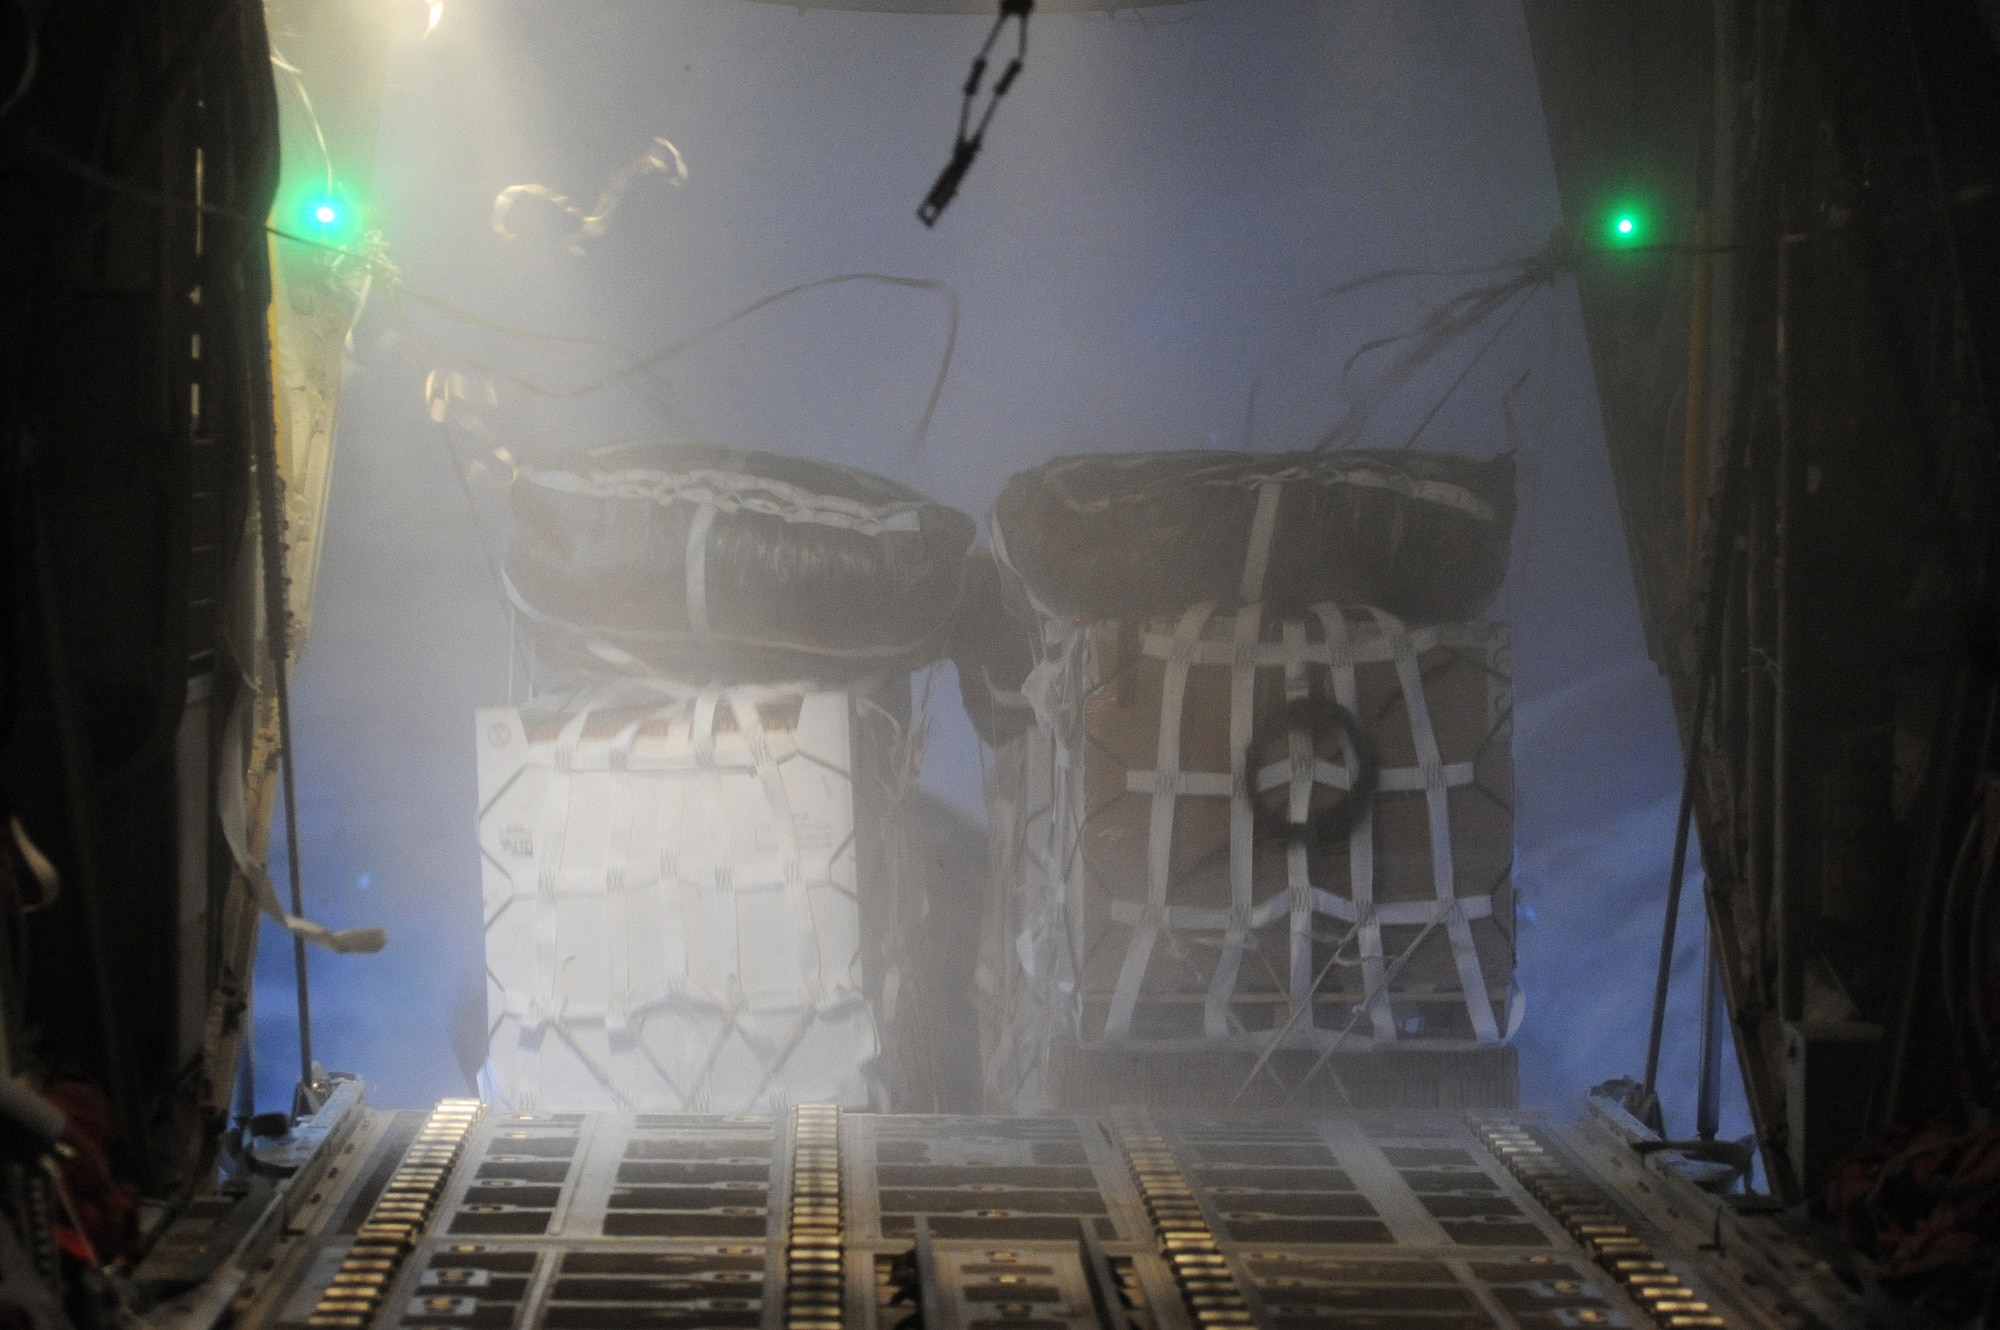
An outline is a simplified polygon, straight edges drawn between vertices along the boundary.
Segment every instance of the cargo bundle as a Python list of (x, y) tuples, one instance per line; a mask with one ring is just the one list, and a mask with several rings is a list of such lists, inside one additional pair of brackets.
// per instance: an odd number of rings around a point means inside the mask
[[(989, 917), (983, 960), (989, 1101), (1012, 1109), (1070, 1109), (1131, 1097), (1193, 1107), (1274, 1105), (1294, 1098), (1492, 1102), (1511, 1098), (1511, 1036), (1522, 1008), (1513, 980), (1511, 669), (1506, 626), (1471, 619), (1499, 589), (1512, 520), (1511, 465), (1431, 455), (1344, 453), (1269, 457), (1183, 454), (1057, 460), (1011, 481), (992, 526), (1001, 579), (988, 617), (1029, 609), (1040, 658), (1019, 686), (1034, 724), (991, 728), (1001, 754), (991, 810), (1002, 893)], [(1145, 512), (1182, 537), (1146, 536), (1158, 574), (1144, 577), (1129, 547)], [(995, 681), (1018, 667), (1018, 653), (959, 659), (960, 673)]]
[(922, 727), (911, 715), (909, 672), (939, 657), (957, 607), (971, 520), (884, 479), (842, 467), (759, 453), (683, 447), (602, 451), (567, 469), (525, 473), (512, 490), (518, 532), (505, 566), (509, 592), (546, 674), (563, 685), (526, 707), (481, 710), (478, 747), (490, 1041), (481, 1092), (511, 1110), (765, 1112), (809, 1099), (856, 1107), (929, 1106), (921, 866), (904, 819), (919, 764)]

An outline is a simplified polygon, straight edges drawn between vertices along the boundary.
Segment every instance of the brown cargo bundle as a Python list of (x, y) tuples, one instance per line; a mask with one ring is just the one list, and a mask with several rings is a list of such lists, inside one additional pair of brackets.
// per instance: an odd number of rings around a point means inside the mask
[(1256, 606), (1229, 617), (1197, 606), (1169, 630), (1123, 635), (1107, 624), (1088, 632), (1094, 679), (1083, 706), (1081, 854), (1081, 1040), (1207, 1047), (1279, 1044), (1498, 1043), (1507, 1027), (1512, 973), (1512, 802), (1507, 640), (1503, 627), (1479, 624), (1408, 629), (1384, 613), (1318, 607), (1312, 618), (1263, 631)]
[[(986, 951), (989, 1101), (1016, 1109), (1074, 1108), (1107, 1095), (1141, 1093), (1127, 1073), (1106, 1085), (1108, 1069), (1163, 1054), (1177, 1067), (1189, 1056), (1222, 1057), (1198, 1091), (1180, 1084), (1173, 1100), (1207, 1107), (1258, 1077), (1302, 1089), (1324, 1059), (1378, 1051), (1434, 1054), (1485, 1049), (1498, 1063), (1410, 1067), (1436, 1084), (1435, 1098), (1509, 1099), (1512, 1091), (1452, 1088), (1453, 1078), (1512, 1083), (1510, 1037), (1522, 1010), (1514, 985), (1510, 656), (1503, 624), (1450, 624), (1410, 628), (1383, 612), (1318, 605), (1305, 617), (1272, 622), (1254, 605), (1229, 615), (1205, 604), (1139, 631), (1113, 623), (1077, 626), (1026, 686), (1044, 723), (1002, 748), (993, 814), (1006, 897), (990, 923)], [(1249, 1102), (1273, 1099), (1260, 1079)]]
[[(1208, 546), (1242, 559), (1227, 596), (1211, 564), (1202, 580), (1162, 575), (1127, 598), (1143, 608), (1071, 613), (1045, 557), (1090, 542), (1054, 539), (1031, 505), (996, 512), (993, 541), (1004, 604), (1034, 607), (1041, 652), (1021, 687), (1036, 724), (999, 744), (991, 818), (1002, 883), (984, 950), (989, 1101), (1016, 1110), (1090, 1108), (1107, 1095), (1153, 1097), (1191, 1108), (1282, 1104), (1353, 1083), (1330, 1059), (1383, 1086), (1378, 1103), (1511, 1101), (1513, 1035), (1523, 1008), (1513, 981), (1511, 665), (1505, 625), (1449, 620), (1488, 598), (1503, 566), (1511, 487), (1503, 465), (1398, 454), (1388, 520), (1307, 531), (1353, 543), (1347, 567), (1375, 571), (1327, 592), (1285, 516), (1375, 502), (1376, 455), (1342, 455), (1301, 468), (1281, 458), (1218, 463), (1182, 457), (1074, 460), (1113, 491), (1072, 514), (1112, 547), (1127, 510), (1165, 502), (1153, 471), (1170, 471), (1188, 531), (1211, 525)], [(1425, 569), (1407, 534), (1442, 527), (1437, 505), (1476, 522), (1460, 534), (1489, 554), (1480, 576), (1445, 578), (1460, 594), (1423, 622), (1406, 623), (1383, 606)], [(997, 658), (981, 672), (989, 691), (1008, 676)], [(1494, 493), (1483, 496), (1455, 482), (1477, 474)], [(1336, 604), (1327, 594), (1363, 596), (1374, 604)]]

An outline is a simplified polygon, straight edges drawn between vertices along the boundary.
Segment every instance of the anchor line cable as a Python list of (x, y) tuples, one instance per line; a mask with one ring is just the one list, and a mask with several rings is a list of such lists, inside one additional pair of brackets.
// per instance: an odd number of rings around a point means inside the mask
[[(1000, 104), (1025, 67), (1029, 23), (1034, 0), (1001, 0), (995, 21), (973, 62), (963, 88), (957, 129), (951, 156), (916, 212), (926, 227), (934, 226), (955, 197), (983, 145), (984, 136)], [(1019, 22), (1017, 51), (995, 83), (984, 110), (973, 127), (973, 112), (993, 49), (1010, 18)]]

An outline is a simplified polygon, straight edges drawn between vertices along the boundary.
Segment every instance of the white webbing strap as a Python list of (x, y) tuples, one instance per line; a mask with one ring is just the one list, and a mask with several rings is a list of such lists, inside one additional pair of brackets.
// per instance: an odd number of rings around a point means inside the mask
[[(1089, 665), (1088, 634), (1077, 632), (1058, 640), (1054, 657), (1032, 670), (1022, 692), (1036, 711), (1038, 724), (1019, 739), (1018, 765), (1002, 764), (1015, 789), (1016, 828), (1002, 852), (1012, 858), (1006, 879), (1016, 885), (1016, 908), (1008, 917), (1020, 981), (1006, 1007), (1000, 1043), (1015, 1049), (1007, 1101), (1026, 1111), (1039, 1103), (1046, 1048), (1081, 1035), (1081, 994), (1076, 980), (1077, 958), (1083, 954), (1085, 882), (1080, 825), (1082, 797), (1068, 743), (1071, 698), (1081, 694), (1065, 684)], [(1017, 973), (1003, 963), (1002, 973)]]
[[(636, 821), (634, 775), (628, 771), (625, 779), (609, 782), (608, 799), (614, 847), (604, 874), (607, 984), (604, 1022), (611, 1059), (612, 1091), (629, 1099), (640, 1087), (640, 1059), (637, 1052), (638, 1034), (632, 1023), (630, 948), (632, 932), (630, 886), (626, 873)], [(606, 758), (612, 771), (624, 767), (641, 722), (633, 721), (612, 742)]]
[(1106, 1020), (1105, 1037), (1114, 1040), (1127, 1037), (1143, 981), (1168, 908), (1175, 808), (1181, 785), (1180, 742), (1191, 650), (1214, 608), (1213, 602), (1203, 602), (1189, 608), (1180, 619), (1163, 666), (1161, 711), (1147, 841), (1147, 895), (1145, 912), (1134, 928), (1113, 993)]
[[(1293, 838), (1286, 846), (1288, 941), (1288, 1020), (1296, 1028), (1310, 1028), (1315, 1024), (1310, 1002), (1313, 982), (1312, 943), (1313, 888), (1310, 879), (1309, 849), (1303, 838)], [(1287, 732), (1289, 776), (1286, 814), (1291, 824), (1304, 824), (1309, 818), (1318, 762), (1313, 736), (1294, 727)], [(1283, 624), (1281, 637), (1294, 656), (1284, 667), (1284, 694), (1288, 705), (1310, 699), (1310, 682), (1306, 668), (1306, 640), (1304, 623), (1290, 619)], [(1351, 746), (1345, 761), (1352, 766)]]
[(708, 614), (706, 556), (710, 536), (718, 509), (712, 503), (702, 503), (697, 506), (689, 525), (684, 562), (685, 596), (689, 628), (697, 638), (712, 638), (713, 632)]
[[(712, 864), (714, 897), (724, 904), (721, 913), (730, 922), (729, 948), (736, 958), (724, 980), (723, 1007), (720, 1026), (709, 1042), (706, 1058), (692, 1080), (685, 1103), (688, 1111), (706, 1111), (710, 1101), (710, 1085), (720, 1058), (738, 1024), (744, 1005), (741, 985), (743, 940), (732, 864), (726, 858)], [(696, 770), (703, 773), (700, 782), (702, 810), (719, 818), (725, 815), (714, 774), (718, 769), (715, 741), (715, 725), (722, 694), (719, 688), (706, 687), (695, 696), (691, 714), (690, 747)]]
[(530, 989), (516, 1016), (520, 1023), (521, 1056), (513, 1089), (516, 1101), (531, 1107), (539, 1104), (542, 1046), (552, 1026), (564, 1037), (559, 1025), (567, 1015), (565, 998), (560, 995), (561, 973), (560, 903), (569, 818), (574, 794), (573, 769), (590, 712), (582, 709), (566, 721), (557, 737), (547, 778), (550, 787), (534, 846), (535, 876), (533, 885), (531, 951), (533, 964)]
[(1456, 509), (1479, 521), (1492, 522), (1497, 517), (1490, 504), (1466, 487), (1433, 479), (1422, 479), (1399, 473), (1365, 467), (1354, 467), (1341, 472), (1340, 482), (1354, 487), (1384, 489), (1418, 500)]
[(701, 690), (695, 698), (692, 715), (690, 741), (696, 769), (705, 772), (714, 772), (717, 768), (715, 745), (715, 727), (717, 711), (722, 697), (720, 689), (711, 687)]
[(1482, 1043), (1498, 1043), (1501, 1037), (1494, 1015), (1470, 925), (1456, 895), (1450, 812), (1450, 788), (1424, 691), (1418, 653), (1399, 619), (1381, 610), (1369, 610), (1387, 642), (1402, 691), (1426, 801), (1435, 896), (1444, 912), (1445, 929), (1476, 1038)]
[(840, 496), (819, 493), (767, 477), (709, 468), (670, 473), (648, 468), (625, 468), (607, 471), (582, 472), (522, 470), (517, 478), (553, 491), (592, 498), (643, 500), (665, 507), (681, 502), (732, 513), (747, 512), (779, 518), (787, 523), (825, 526), (875, 536), (890, 532), (921, 532), (921, 499), (895, 500), (874, 504)]
[(816, 1005), (826, 997), (825, 977), (818, 930), (807, 886), (792, 805), (780, 771), (771, 754), (769, 740), (758, 709), (748, 691), (730, 693), (731, 709), (765, 797), (778, 839), (785, 906), (795, 928), (800, 964), (804, 966), (809, 1004)]
[[(539, 1067), (542, 1049), (551, 1035), (601, 1084), (605, 1086), (622, 1110), (634, 1107), (615, 1086), (609, 1073), (585, 1046), (577, 1041), (562, 1020), (551, 1020), (537, 1025), (510, 999), (506, 1013), (520, 1023), (519, 1047), (522, 1054), (516, 1061), (516, 1074), (510, 1086), (509, 1106), (519, 1110), (531, 1111), (541, 1107)], [(570, 1013), (566, 1010), (562, 1014), (566, 1019)]]
[(818, 1015), (812, 1005), (803, 1005), (795, 1015), (783, 1037), (774, 1043), (769, 1050), (759, 1050), (765, 1065), (763, 1073), (750, 1098), (753, 1103), (760, 1100), (770, 1087), (773, 1081), (800, 1045)]
[[(1229, 882), (1231, 903), (1220, 956), (1212, 972), (1204, 1010), (1204, 1033), (1213, 1038), (1229, 1034), (1230, 1004), (1241, 968), (1255, 897), (1255, 825), (1248, 770), (1248, 750), (1254, 734), (1256, 666), (1232, 662), (1229, 720), (1230, 794)], [(1256, 645), (1261, 627), (1262, 605), (1253, 603), (1240, 607), (1233, 619), (1232, 640), (1238, 647)], [(1275, 485), (1260, 489), (1259, 513), (1268, 505), (1275, 514)]]
[[(1229, 727), (1230, 779), (1229, 877), (1231, 902), (1221, 953), (1211, 974), (1203, 1015), (1204, 1034), (1220, 1038), (1229, 1034), (1230, 1004), (1241, 968), (1254, 903), (1255, 831), (1247, 764), (1248, 748), (1255, 731), (1255, 665), (1248, 663), (1242, 648), (1256, 646), (1261, 628), (1263, 588), (1268, 570), (1283, 487), (1276, 482), (1259, 485), (1247, 546), (1231, 640), (1239, 653), (1230, 663)], [(1178, 708), (1171, 719), (1177, 731), (1181, 718)], [(1163, 708), (1162, 727), (1168, 722)]]
[(704, 1112), (710, 1107), (711, 1097), (710, 1089), (718, 1063), (733, 1033), (749, 1043), (748, 1032), (741, 1029), (740, 1020), (746, 1006), (740, 982), (741, 964), (726, 979), (721, 1025), (709, 1045), (707, 1056), (688, 1090), (685, 1111)]
[[(1423, 926), (1441, 918), (1438, 901), (1433, 898), (1425, 900), (1376, 902), (1370, 914), (1381, 925), (1387, 927)], [(1321, 912), (1344, 922), (1356, 923), (1358, 911), (1349, 898), (1314, 888), (1315, 907)], [(1470, 921), (1493, 916), (1493, 900), (1490, 894), (1456, 899), (1451, 904)]]
[[(1230, 909), (1170, 904), (1161, 916), (1164, 927), (1174, 931), (1221, 932), (1228, 927), (1232, 914)], [(1252, 929), (1267, 927), (1287, 917), (1289, 906), (1289, 893), (1277, 893), (1253, 907), (1246, 917)], [(1150, 907), (1141, 902), (1113, 901), (1110, 908), (1110, 916), (1116, 922), (1137, 923), (1146, 917)], [(1422, 907), (1427, 912), (1432, 909), (1431, 903), (1425, 902)], [(1351, 915), (1352, 910), (1343, 903), (1342, 909)]]
[[(1349, 883), (1368, 1014), (1375, 1039), (1393, 1041), (1396, 1034), (1392, 1011), (1387, 997), (1382, 922), (1374, 901), (1374, 839), (1372, 800), (1356, 817), (1348, 839)], [(1326, 637), (1335, 701), (1352, 714), (1360, 715), (1352, 635), (1343, 611), (1336, 605), (1324, 604), (1314, 607)], [(1350, 790), (1356, 771), (1356, 758), (1350, 747), (1345, 764)]]
[[(1085, 909), (1087, 872), (1083, 854), (1083, 785), (1081, 772), (1067, 744), (1051, 743), (1051, 791), (1055, 794), (1050, 823), (1055, 830), (1054, 845), (1062, 847), (1062, 858), (1050, 865), (1059, 892), (1047, 930), (1049, 983), (1058, 1003), (1050, 1017), (1052, 1026), (1073, 1034), (1081, 1031), (1081, 958), (1086, 954)], [(1085, 658), (1085, 639), (1079, 636), (1074, 654), (1080, 670)]]
[(1283, 487), (1281, 483), (1268, 482), (1260, 484), (1247, 544), (1245, 564), (1239, 590), (1239, 600), (1245, 605), (1261, 602), (1263, 598), (1263, 586), (1267, 575)]

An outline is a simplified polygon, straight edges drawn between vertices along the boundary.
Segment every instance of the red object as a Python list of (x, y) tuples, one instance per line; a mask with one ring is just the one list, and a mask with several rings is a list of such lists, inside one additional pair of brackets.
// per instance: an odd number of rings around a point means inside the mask
[(1958, 1294), (1973, 1296), (2000, 1260), (2000, 1128), (1969, 1129), (1936, 1122), (1922, 1127), (1895, 1129), (1834, 1171), (1821, 1200), (1840, 1226), (1844, 1240), (1875, 1262), (1882, 1279), (1915, 1294), (1935, 1286), (1942, 1302), (1956, 1303)]
[(118, 1139), (113, 1115), (105, 1096), (94, 1087), (80, 1082), (63, 1082), (44, 1090), (44, 1097), (63, 1111), (71, 1124), (64, 1140), (71, 1152), (58, 1163), (58, 1176), (71, 1221), (56, 1224), (55, 1239), (66, 1252), (80, 1261), (99, 1266), (117, 1261), (136, 1259), (140, 1252), (137, 1196), (115, 1180), (111, 1163)]

